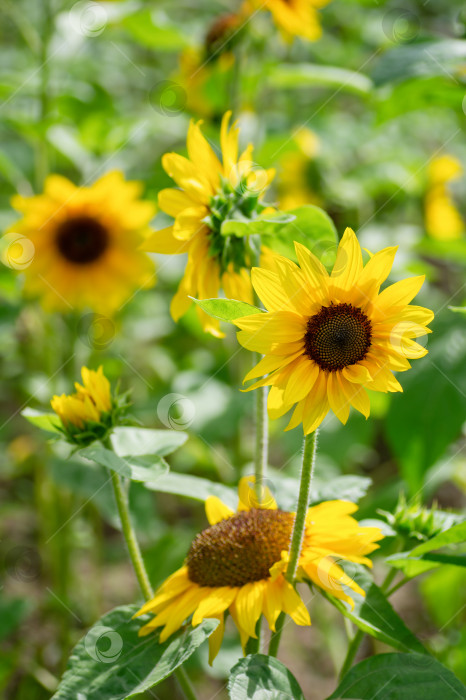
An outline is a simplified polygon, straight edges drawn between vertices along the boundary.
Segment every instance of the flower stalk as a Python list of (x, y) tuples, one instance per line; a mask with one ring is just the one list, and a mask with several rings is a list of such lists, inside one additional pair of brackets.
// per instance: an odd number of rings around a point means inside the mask
[[(262, 502), (263, 498), (268, 462), (268, 427), (267, 404), (268, 387), (260, 387), (256, 392), (256, 432), (255, 455), (255, 486), (256, 496), (259, 504)], [(260, 355), (256, 355), (255, 362), (260, 360)]]
[(302, 546), (305, 528), (307, 510), (309, 505), (311, 484), (314, 468), (317, 443), (317, 430), (305, 436), (304, 441), (303, 457), (300, 481), (300, 485), (297, 508), (292, 535), (289, 553), (289, 562), (286, 575), (287, 580), (292, 583), (295, 578)]
[[(128, 496), (125, 489), (120, 475), (112, 471), (111, 476), (112, 484), (123, 533), (135, 574), (144, 597), (147, 602), (153, 597), (153, 592), (144, 563), (138, 541), (134, 530), (131, 523), (128, 500)], [(189, 678), (185, 670), (181, 666), (173, 672), (187, 700), (197, 700), (196, 694)], [(112, 449), (109, 438), (102, 443), (108, 449)]]

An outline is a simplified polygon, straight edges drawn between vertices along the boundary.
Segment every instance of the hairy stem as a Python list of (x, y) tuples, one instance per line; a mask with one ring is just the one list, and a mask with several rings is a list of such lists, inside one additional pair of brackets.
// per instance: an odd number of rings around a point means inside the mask
[[(255, 455), (255, 489), (257, 498), (260, 504), (263, 498), (268, 462), (268, 428), (267, 401), (268, 387), (260, 387), (255, 391), (256, 407), (256, 432)], [(261, 358), (260, 354), (255, 354), (254, 361), (259, 362)]]
[(289, 554), (289, 562), (286, 577), (288, 581), (292, 583), (295, 578), (302, 546), (305, 528), (306, 517), (310, 496), (310, 491), (315, 461), (317, 442), (317, 429), (312, 433), (305, 436), (304, 443), (303, 456), (297, 509), (293, 529)]

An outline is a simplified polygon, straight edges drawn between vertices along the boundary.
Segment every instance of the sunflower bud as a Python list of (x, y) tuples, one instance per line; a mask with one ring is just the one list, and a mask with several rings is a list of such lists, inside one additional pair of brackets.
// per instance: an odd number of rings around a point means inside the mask
[(421, 505), (420, 497), (416, 497), (407, 503), (405, 493), (400, 493), (399, 500), (397, 505), (393, 513), (379, 510), (379, 514), (383, 516), (399, 535), (407, 539), (413, 539), (423, 541), (430, 539), (442, 531), (442, 523), (440, 518), (437, 514), (436, 503), (430, 508)]
[(121, 422), (130, 405), (127, 399), (127, 395), (112, 395), (109, 381), (103, 373), (102, 365), (95, 371), (82, 367), (81, 372), (83, 384), (75, 383), (76, 393), (69, 395), (53, 396), (51, 403), (52, 408), (61, 420), (60, 430), (68, 442), (81, 447), (85, 446), (96, 440), (104, 440), (112, 429)]

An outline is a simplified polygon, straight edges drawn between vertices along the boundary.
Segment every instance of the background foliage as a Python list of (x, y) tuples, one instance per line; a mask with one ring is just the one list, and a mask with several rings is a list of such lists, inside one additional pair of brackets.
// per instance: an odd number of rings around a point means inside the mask
[[(466, 18), (461, 2), (411, 3), (335, 0), (322, 10), (323, 37), (316, 43), (284, 42), (266, 13), (258, 13), (238, 34), (215, 37), (213, 22), (235, 8), (224, 2), (144, 1), (99, 2), (1, 0), (0, 227), (4, 229), (16, 219), (8, 201), (16, 191), (26, 195), (40, 190), (46, 171), (61, 172), (78, 184), (90, 182), (112, 167), (144, 182), (148, 199), (171, 183), (159, 164), (163, 152), (183, 149), (189, 117), (204, 118), (206, 134), (215, 142), (222, 113), (232, 106), (240, 116), (244, 142), (253, 141), (258, 166), (277, 167), (272, 197), (289, 210), (308, 202), (327, 210), (340, 234), (351, 225), (369, 250), (399, 244), (393, 279), (416, 273), (428, 277), (417, 302), (436, 311), (428, 356), (401, 380), (405, 394), (375, 396), (372, 420), (353, 414), (345, 430), (329, 417), (321, 430), (316, 489), (323, 499), (328, 485), (341, 485), (341, 497), (361, 498), (360, 518), (378, 518), (377, 509), (393, 512), (400, 492), (457, 512), (463, 507), (466, 484), (464, 445), (466, 337), (463, 314), (449, 309), (464, 304), (465, 237), (449, 240), (426, 232), (425, 203), (431, 185), (430, 167), (438, 156), (450, 154), (466, 165), (465, 124)], [(138, 293), (114, 319), (96, 315), (45, 315), (37, 304), (22, 301), (20, 275), (7, 264), (0, 265), (1, 461), (1, 522), (0, 687), (5, 697), (33, 700), (51, 697), (71, 648), (104, 612), (139, 599), (136, 583), (124, 557), (112, 496), (104, 468), (46, 445), (42, 434), (19, 414), (23, 408), (47, 407), (51, 394), (69, 390), (82, 364), (103, 366), (108, 377), (133, 392), (134, 414), (146, 427), (189, 431), (189, 440), (169, 457), (172, 479), (181, 473), (235, 486), (241, 474), (250, 473), (254, 438), (251, 430), (252, 396), (237, 391), (251, 358), (238, 347), (231, 328), (224, 343), (203, 334), (193, 311), (175, 326), (167, 310), (184, 264), (180, 259), (158, 256), (157, 288)], [(466, 683), (465, 568), (447, 565), (433, 569), (392, 598), (398, 613), (440, 661)], [(180, 486), (152, 492), (132, 483), (131, 506), (154, 587), (182, 563), (193, 533), (204, 527), (202, 483), (187, 481), (183, 488), (198, 501), (172, 495)], [(285, 629), (282, 658), (304, 689), (312, 685), (318, 697), (330, 695), (337, 686), (336, 674), (345, 646), (345, 628), (338, 613), (319, 595), (310, 605), (314, 625), (309, 630)], [(271, 489), (286, 491), (286, 477), (296, 477), (300, 459), (301, 429), (283, 433), (284, 420), (271, 423)], [(241, 652), (232, 634), (208, 679), (205, 644), (188, 660), (189, 670), (208, 696), (225, 693), (225, 680)], [(465, 222), (466, 180), (462, 177), (449, 184), (452, 199)], [(157, 688), (157, 698), (174, 697), (170, 679)], [(240, 687), (250, 670), (242, 661), (233, 682)], [(394, 538), (387, 537), (381, 554), (395, 555)], [(381, 641), (370, 640), (377, 651), (390, 651)], [(161, 228), (168, 219), (159, 213), (153, 225)], [(384, 577), (384, 564), (378, 564), (376, 580)], [(387, 669), (377, 668), (382, 683)], [(72, 356), (69, 342), (77, 336)]]

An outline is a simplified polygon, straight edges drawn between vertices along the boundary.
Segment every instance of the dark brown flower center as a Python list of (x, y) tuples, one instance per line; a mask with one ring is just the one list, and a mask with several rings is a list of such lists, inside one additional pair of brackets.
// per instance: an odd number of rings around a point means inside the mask
[(56, 244), (61, 255), (69, 261), (78, 265), (91, 263), (101, 257), (108, 245), (109, 239), (108, 233), (105, 227), (99, 221), (87, 216), (79, 216), (65, 221), (59, 225), (56, 236)]
[(372, 329), (371, 322), (361, 309), (345, 303), (332, 304), (328, 307), (322, 307), (318, 313), (309, 318), (304, 339), (305, 345), (305, 353), (315, 361), (323, 371), (336, 371), (360, 361), (365, 357), (371, 345)]
[(187, 557), (188, 575), (191, 581), (201, 586), (219, 587), (226, 586), (239, 587), (251, 582), (269, 578), (269, 569), (280, 560), (282, 551), (289, 548), (293, 523), (293, 514), (279, 510), (253, 509), (248, 511), (241, 512), (206, 529), (197, 536), (192, 544)]

